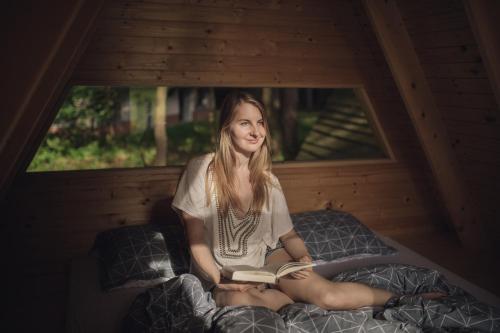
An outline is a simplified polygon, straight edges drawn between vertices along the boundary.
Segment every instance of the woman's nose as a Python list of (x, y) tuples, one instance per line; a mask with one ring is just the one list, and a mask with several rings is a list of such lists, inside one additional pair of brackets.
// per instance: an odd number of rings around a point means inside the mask
[(257, 136), (257, 132), (258, 134), (256, 126), (251, 126), (250, 131), (250, 135), (255, 136)]

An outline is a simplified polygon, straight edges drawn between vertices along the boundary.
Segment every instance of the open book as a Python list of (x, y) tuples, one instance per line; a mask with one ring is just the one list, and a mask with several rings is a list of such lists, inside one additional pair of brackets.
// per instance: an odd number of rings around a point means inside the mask
[(290, 262), (286, 263), (279, 263), (269, 264), (261, 268), (245, 265), (224, 266), (221, 271), (222, 275), (226, 278), (236, 281), (261, 282), (266, 283), (277, 284), (278, 279), (290, 273), (314, 266), (314, 263), (298, 262)]

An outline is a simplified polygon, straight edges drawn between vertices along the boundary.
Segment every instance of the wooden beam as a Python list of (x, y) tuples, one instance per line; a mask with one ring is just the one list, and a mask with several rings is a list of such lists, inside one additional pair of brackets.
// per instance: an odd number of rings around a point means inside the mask
[(470, 24), (475, 36), (483, 62), (495, 96), (498, 110), (500, 111), (500, 22), (499, 18), (500, 14), (500, 1), (496, 0), (464, 0), (464, 5)]
[(479, 220), (477, 216), (476, 207), (465, 184), (465, 180), (460, 171), (457, 159), (450, 147), (446, 128), (435, 102), (428, 83), (403, 21), (395, 0), (364, 0), (364, 5), (378, 39), (404, 102), (417, 133), (450, 218), (463, 244), (472, 249), (479, 249), (481, 236)]
[(77, 61), (88, 43), (96, 18), (102, 7), (104, 0), (78, 1), (51, 0), (47, 2), (29, 0), (17, 2), (10, 7), (10, 22), (7, 34), (7, 47), (4, 53), (6, 59), (4, 72), (10, 85), (5, 101), (5, 108), (0, 117), (0, 199), (2, 199), (16, 174), (24, 171), (40, 142), (57, 111), (55, 107), (59, 101)]

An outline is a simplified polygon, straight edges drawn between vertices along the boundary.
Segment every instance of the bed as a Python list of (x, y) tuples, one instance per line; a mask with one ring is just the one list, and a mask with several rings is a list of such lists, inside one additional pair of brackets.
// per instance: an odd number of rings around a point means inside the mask
[[(72, 260), (70, 272), (70, 287), (67, 326), (67, 332), (164, 332), (187, 331), (242, 332), (251, 327), (255, 332), (316, 332), (346, 330), (379, 332), (448, 331), (478, 331), (491, 332), (500, 331), (500, 299), (487, 291), (467, 281), (389, 238), (374, 234), (348, 214), (336, 212), (311, 212), (294, 217), (294, 224), (308, 244), (315, 243), (312, 247), (307, 246), (318, 264), (314, 270), (327, 278), (339, 281), (358, 281), (378, 286), (385, 286), (413, 291), (442, 290), (450, 294), (446, 301), (427, 301), (411, 296), (398, 300), (398, 304), (386, 309), (365, 308), (354, 311), (326, 311), (312, 305), (297, 303), (286, 307), (277, 313), (259, 307), (234, 307), (216, 308), (209, 294), (204, 292), (195, 277), (187, 273), (171, 271), (173, 277), (147, 285), (131, 284), (124, 288), (103, 291), (100, 275), (102, 260), (93, 254)], [(360, 253), (329, 260), (333, 249), (325, 250), (325, 244), (331, 243), (326, 234), (320, 225), (331, 225), (332, 217), (342, 230), (342, 237), (353, 234), (364, 242), (356, 245), (356, 251), (373, 251), (381, 253)], [(372, 238), (366, 239), (366, 232), (374, 235), (384, 246), (377, 243), (370, 249), (365, 244), (374, 244)], [(344, 230), (346, 224), (354, 219), (356, 225)], [(183, 244), (176, 244), (175, 248), (186, 250)], [(170, 243), (179, 240), (175, 237), (165, 240)], [(344, 248), (333, 252), (346, 252)], [(318, 224), (311, 229), (311, 222)], [(392, 250), (385, 253), (385, 248)], [(321, 257), (326, 252), (327, 258)]]

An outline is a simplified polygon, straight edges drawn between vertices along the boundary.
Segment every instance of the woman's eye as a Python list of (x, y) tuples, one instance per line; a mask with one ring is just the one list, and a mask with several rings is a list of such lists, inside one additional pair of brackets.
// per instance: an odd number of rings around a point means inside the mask
[(264, 122), (263, 121), (259, 121), (258, 124), (260, 126), (264, 126)]
[(241, 122), (240, 125), (244, 126), (248, 125), (248, 122)]

